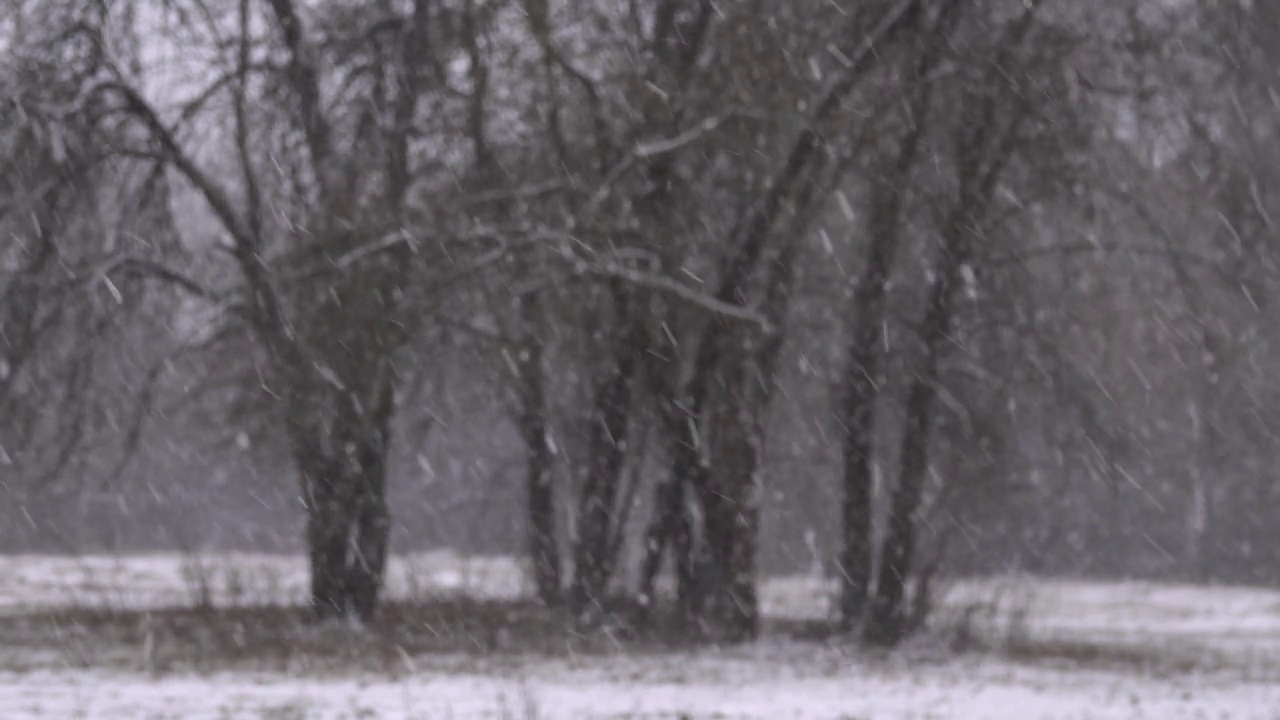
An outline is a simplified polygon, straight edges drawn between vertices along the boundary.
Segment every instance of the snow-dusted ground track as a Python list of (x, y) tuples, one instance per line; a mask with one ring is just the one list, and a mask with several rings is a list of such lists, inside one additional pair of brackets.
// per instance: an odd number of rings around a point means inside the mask
[[(847, 644), (824, 645), (772, 638), (751, 646), (690, 652), (599, 656), (459, 655), (406, 656), (395, 672), (220, 670), (212, 673), (150, 672), (128, 665), (80, 666), (51, 651), (47, 657), (14, 657), (12, 649), (0, 648), (0, 720), (126, 719), (183, 720), (407, 720), (445, 718), (646, 718), (817, 718), (869, 720), (923, 718), (1056, 720), (1104, 718), (1280, 720), (1280, 592), (1259, 589), (1004, 579), (957, 583), (949, 590), (938, 614), (938, 628), (916, 644), (888, 657), (874, 656)], [(0, 612), (12, 622), (54, 608), (139, 609), (190, 605), (203, 597), (217, 605), (281, 604), (299, 600), (305, 575), (299, 558), (244, 555), (205, 557), (154, 555), (117, 558), (0, 557)], [(390, 593), (403, 598), (462, 594), (501, 599), (518, 597), (524, 588), (518, 563), (501, 558), (465, 559), (443, 553), (399, 558), (390, 573)], [(827, 612), (830, 584), (808, 578), (780, 578), (765, 583), (765, 610), (775, 618), (818, 618)], [(956, 654), (945, 649), (960, 625), (990, 651)]]

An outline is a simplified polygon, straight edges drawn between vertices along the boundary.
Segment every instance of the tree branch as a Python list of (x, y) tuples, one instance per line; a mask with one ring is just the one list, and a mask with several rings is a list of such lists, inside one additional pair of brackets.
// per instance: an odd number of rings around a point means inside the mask
[(616, 264), (591, 264), (581, 271), (585, 274), (619, 279), (636, 286), (660, 291), (714, 314), (754, 324), (767, 333), (773, 333), (775, 328), (764, 315), (755, 310), (736, 303), (726, 302), (696, 290), (669, 278)]
[(299, 100), (305, 136), (323, 190), (327, 187), (327, 170), (330, 157), (331, 132), (321, 107), (320, 83), (311, 53), (306, 41), (300, 19), (292, 0), (268, 0), (278, 23), (290, 56), (289, 73), (290, 81)]

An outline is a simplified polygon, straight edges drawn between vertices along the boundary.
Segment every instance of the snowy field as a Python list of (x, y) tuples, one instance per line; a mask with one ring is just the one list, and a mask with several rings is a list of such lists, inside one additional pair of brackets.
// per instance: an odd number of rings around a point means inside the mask
[[(63, 557), (45, 556), (0, 556), (0, 614), (12, 614), (52, 608), (141, 609), (192, 606), (206, 599), (216, 607), (298, 604), (306, 600), (307, 577), (305, 559), (299, 556), (231, 553), (208, 556), (173, 554)], [(461, 594), (494, 599), (514, 599), (526, 592), (523, 572), (518, 562), (508, 558), (461, 558), (447, 551), (394, 557), (389, 564), (386, 595), (392, 599)]]
[[(1280, 720), (1280, 592), (1258, 589), (1004, 579), (958, 583), (947, 590), (932, 630), (910, 646), (885, 657), (845, 643), (803, 642), (773, 635), (752, 646), (698, 651), (552, 655), (477, 653), (405, 654), (395, 668), (280, 671), (233, 667), (209, 672), (148, 670), (143, 662), (77, 663), (56, 652), (41, 653), (0, 640), (0, 720), (99, 718), (106, 720), (378, 720), (574, 718), (699, 719), (828, 718), (832, 720), (1168, 718)], [(120, 558), (0, 557), (0, 616), (11, 627), (56, 609), (121, 611), (211, 604), (218, 608), (292, 604), (302, 598), (305, 576), (300, 558), (224, 554), (214, 558), (157, 555)], [(437, 599), (461, 595), (506, 600), (520, 597), (525, 589), (518, 563), (502, 558), (464, 559), (442, 552), (398, 559), (389, 572), (389, 593), (402, 599)], [(780, 578), (764, 583), (765, 612), (773, 619), (820, 619), (828, 613), (830, 584), (813, 578)], [(141, 658), (151, 651), (147, 644), (122, 650), (125, 658)], [(962, 638), (982, 650), (958, 654), (953, 649)]]

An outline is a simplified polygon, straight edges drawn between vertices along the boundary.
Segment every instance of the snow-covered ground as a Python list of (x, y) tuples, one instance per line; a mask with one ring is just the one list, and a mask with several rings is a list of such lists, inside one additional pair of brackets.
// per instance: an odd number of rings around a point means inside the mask
[[(216, 606), (299, 604), (306, 599), (307, 577), (305, 560), (302, 556), (234, 553), (202, 555), (172, 553), (120, 556), (0, 556), (0, 614), (14, 614), (49, 608), (142, 609), (191, 606), (206, 598)], [(456, 594), (498, 599), (516, 598), (527, 590), (519, 562), (503, 557), (462, 558), (450, 552), (433, 552), (394, 557), (388, 566), (387, 595), (396, 599)]]
[(747, 652), (641, 658), (590, 659), (579, 663), (532, 661), (492, 670), (425, 670), (400, 677), (294, 677), (247, 674), (149, 677), (85, 671), (45, 672), (0, 678), (0, 716), (9, 720), (92, 718), (106, 720), (223, 720), (231, 718), (262, 720), (499, 719), (561, 719), (632, 718), (873, 720), (943, 718), (962, 720), (1192, 719), (1273, 720), (1280, 716), (1280, 686), (1220, 674), (1162, 678), (1101, 671), (1017, 666), (1007, 662), (964, 658), (944, 664), (878, 663), (840, 657), (834, 653), (768, 647)]
[[(0, 720), (84, 718), (178, 720), (410, 720), (434, 718), (660, 718), (1001, 719), (1181, 718), (1280, 720), (1280, 592), (1259, 589), (1004, 579), (957, 583), (948, 590), (939, 610), (935, 641), (881, 658), (845, 645), (826, 646), (772, 638), (752, 646), (655, 655), (567, 656), (407, 656), (397, 672), (321, 674), (228, 670), (213, 674), (136, 672), (114, 667), (59, 667), (53, 662), (0, 672)], [(218, 605), (287, 603), (302, 598), (306, 573), (299, 558), (229, 554), (199, 559), (172, 554), (118, 558), (0, 557), (0, 612), (11, 619), (54, 607), (127, 609), (190, 605), (204, 597)], [(396, 559), (389, 573), (389, 591), (392, 596), (426, 598), (459, 593), (492, 598), (515, 598), (525, 590), (519, 563), (503, 558), (466, 559), (438, 552)], [(778, 578), (763, 584), (764, 610), (775, 618), (820, 618), (828, 612), (831, 585), (813, 578)], [(940, 651), (939, 639), (952, 637), (962, 624), (997, 652), (954, 655)]]

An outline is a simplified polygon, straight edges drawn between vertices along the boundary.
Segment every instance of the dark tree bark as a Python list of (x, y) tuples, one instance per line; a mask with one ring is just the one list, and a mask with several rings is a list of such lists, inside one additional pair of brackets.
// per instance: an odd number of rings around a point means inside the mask
[[(685, 500), (689, 484), (689, 475), (675, 471), (655, 487), (654, 516), (646, 532), (639, 588), (641, 603), (648, 604), (654, 602), (656, 581), (667, 546), (671, 545), (676, 560), (680, 602), (685, 618), (692, 618), (692, 524), (688, 516)], [(651, 80), (660, 79), (682, 89), (687, 84), (715, 13), (714, 3), (699, 0), (695, 11), (692, 3), (663, 0), (655, 11), (653, 25), (655, 60), (647, 74)], [(660, 156), (648, 162), (645, 169), (649, 187), (635, 199), (635, 213), (646, 221), (656, 239), (677, 237), (681, 234), (670, 222), (670, 208), (672, 200), (672, 172), (675, 161), (671, 156)], [(658, 368), (651, 358), (642, 358), (646, 375), (662, 399), (662, 429), (672, 444), (679, 444), (684, 435), (685, 414), (671, 401), (669, 378), (661, 376), (668, 368)], [(673, 136), (679, 136), (684, 112), (678, 108), (673, 113), (669, 107), (650, 96), (647, 115), (657, 127)], [(675, 455), (687, 455), (688, 448), (675, 448)], [(686, 461), (672, 460), (679, 466), (687, 465)]]
[(713, 333), (706, 359), (707, 374), (692, 386), (696, 407), (706, 407), (701, 437), (692, 436), (698, 429), (691, 424), (688, 448), (705, 443), (707, 460), (698, 452), (686, 453), (682, 458), (703, 511), (705, 540), (710, 562), (704, 572), (709, 576), (693, 579), (699, 594), (706, 591), (713, 611), (707, 619), (730, 642), (744, 641), (758, 636), (760, 621), (759, 601), (756, 584), (760, 518), (759, 502), (766, 418), (771, 401), (775, 371), (785, 337), (781, 329), (785, 321), (795, 277), (795, 265), (808, 219), (816, 215), (811, 205), (819, 195), (817, 181), (806, 181), (794, 203), (799, 209), (788, 229), (791, 235), (770, 265), (761, 310), (770, 327), (738, 326), (726, 332)]
[(759, 450), (760, 439), (754, 431), (755, 418), (750, 415), (752, 411), (744, 406), (750, 400), (743, 398), (725, 403), (724, 412), (728, 417), (718, 424), (717, 432), (725, 433), (717, 447), (725, 451), (716, 458), (716, 469), (711, 475), (711, 482), (702, 485), (700, 497), (704, 511), (706, 544), (712, 561), (711, 577), (700, 579), (708, 583), (713, 612), (709, 619), (726, 634), (727, 641), (744, 641), (756, 636), (759, 629), (759, 607), (756, 586), (756, 560), (760, 519), (758, 497), (760, 455)]
[(538, 598), (548, 606), (558, 604), (561, 598), (561, 578), (559, 549), (557, 541), (555, 515), (555, 490), (552, 472), (553, 457), (547, 442), (548, 434), (542, 345), (534, 334), (536, 299), (526, 295), (521, 301), (521, 321), (526, 330), (517, 361), (520, 401), (519, 427), (526, 449), (526, 481), (528, 517), (528, 547)]
[[(943, 228), (943, 247), (930, 284), (925, 316), (920, 330), (926, 353), (909, 391), (906, 406), (906, 424), (901, 446), (900, 475), (891, 499), (887, 536), (881, 551), (880, 573), (863, 636), (875, 644), (894, 645), (909, 631), (908, 615), (904, 606), (906, 583), (911, 574), (917, 541), (917, 515), (922, 501), (929, 462), (930, 432), (938, 391), (940, 362), (949, 342), (957, 295), (963, 281), (962, 272), (971, 258), (973, 238), (985, 219), (995, 182), (1009, 156), (1009, 145), (1021, 121), (1016, 119), (1003, 138), (989, 116), (994, 110), (989, 100), (969, 123), (972, 134), (961, 133), (958, 163), (959, 187), (955, 205)], [(992, 147), (989, 132), (998, 138)]]
[(366, 622), (374, 617), (385, 573), (390, 526), (386, 494), (386, 478), (389, 429), (393, 401), (389, 380), (383, 381), (368, 415), (357, 414), (348, 394), (335, 399), (350, 409), (327, 433), (318, 428), (295, 426), (294, 451), (296, 464), (300, 468), (304, 504), (307, 514), (308, 557), (311, 574), (311, 601), (318, 618), (354, 617)]
[[(713, 470), (695, 452), (672, 463), (675, 476), (688, 478), (703, 507), (707, 542), (720, 588), (717, 607), (729, 639), (747, 639), (758, 633), (759, 615), (755, 579), (755, 559), (759, 525), (758, 472), (762, 458), (763, 414), (767, 411), (774, 365), (781, 347), (781, 334), (759, 341), (756, 329), (731, 328), (713, 320), (704, 333), (683, 398), (692, 418), (684, 445), (694, 449), (710, 434), (716, 434), (724, 452), (713, 452)], [(792, 284), (797, 239), (812, 216), (827, 158), (823, 157), (824, 143), (816, 129), (807, 128), (798, 135), (784, 162), (759, 198), (740, 215), (728, 237), (736, 252), (725, 258), (716, 298), (725, 303), (745, 304), (751, 280), (784, 218), (793, 219), (790, 236), (777, 257), (778, 270), (765, 282), (765, 315), (779, 328), (784, 319)], [(888, 44), (920, 21), (921, 4), (902, 1), (888, 10), (852, 53), (844, 75), (816, 100), (810, 120), (816, 125), (833, 112), (844, 96), (860, 83), (877, 61), (871, 45), (878, 40)], [(704, 418), (714, 384), (719, 419)]]
[(386, 494), (387, 466), (387, 429), (385, 425), (359, 453), (361, 475), (360, 490), (357, 505), (355, 552), (351, 562), (350, 582), (351, 606), (357, 616), (366, 621), (374, 616), (385, 577), (390, 531), (390, 516)]
[(644, 558), (642, 562), (638, 592), (641, 604), (650, 605), (656, 600), (656, 581), (669, 541), (673, 534), (675, 525), (682, 513), (682, 488), (674, 476), (668, 475), (659, 482), (655, 489), (654, 515), (647, 529), (644, 544)]
[(840, 609), (842, 626), (848, 630), (860, 619), (867, 598), (872, 570), (872, 520), (875, 408), (883, 378), (883, 335), (887, 284), (900, 244), (902, 195), (918, 146), (920, 133), (913, 130), (904, 140), (892, 173), (877, 182), (870, 201), (869, 240), (867, 263), (856, 288), (850, 313), (852, 320), (841, 415), (843, 423), (844, 494), (842, 500), (842, 522), (843, 544), (840, 559), (841, 591)]
[(904, 606), (906, 582), (910, 576), (917, 540), (916, 516), (921, 504), (929, 462), (930, 430), (937, 390), (939, 360), (951, 326), (955, 291), (961, 280), (961, 268), (967, 257), (967, 240), (963, 236), (970, 231), (953, 221), (948, 228), (948, 238), (930, 290), (923, 331), (926, 348), (924, 360), (909, 391), (906, 407), (907, 419), (901, 447), (901, 463), (899, 481), (892, 495), (887, 534), (881, 553), (881, 563), (876, 592), (871, 604), (865, 631), (866, 640), (877, 644), (894, 645), (902, 639), (907, 629), (907, 614)]
[(319, 617), (355, 617), (368, 622), (374, 615), (385, 569), (389, 523), (385, 494), (385, 468), (382, 459), (367, 453), (363, 460), (325, 459), (307, 461), (303, 477), (307, 523), (312, 605)]
[(312, 607), (318, 617), (323, 618), (345, 616), (348, 607), (346, 581), (348, 533), (354, 519), (346, 516), (349, 505), (339, 493), (344, 484), (336, 468), (326, 467), (327, 463), (312, 461), (310, 470), (303, 470), (302, 484), (308, 492), (303, 496), (307, 517), (307, 539)]
[(872, 541), (875, 409), (881, 386), (885, 353), (883, 333), (888, 283), (901, 243), (903, 198), (926, 130), (929, 99), (928, 84), (923, 82), (938, 55), (934, 46), (927, 49), (914, 79), (919, 83), (907, 122), (911, 123), (884, 175), (875, 179), (869, 203), (867, 262), (855, 290), (850, 312), (850, 336), (841, 409), (843, 444), (842, 550), (839, 562), (841, 587), (840, 608), (842, 628), (851, 629), (861, 618), (869, 592), (873, 561)]
[(666, 551), (670, 548), (676, 571), (678, 602), (681, 616), (687, 621), (695, 615), (693, 592), (692, 545), (692, 522), (688, 514), (685, 483), (673, 473), (664, 478), (656, 487), (654, 516), (646, 532), (638, 595), (642, 604), (650, 606), (656, 601), (656, 582)]
[(666, 440), (669, 473), (656, 484), (654, 492), (654, 513), (647, 528), (643, 549), (644, 553), (639, 581), (639, 597), (642, 604), (650, 607), (656, 600), (656, 581), (668, 548), (674, 565), (677, 584), (677, 599), (680, 618), (687, 624), (697, 616), (694, 562), (694, 523), (690, 503), (697, 500), (691, 496), (701, 462), (700, 450), (691, 443), (690, 424), (694, 422), (686, 407), (671, 401), (670, 385), (674, 380), (668, 373), (674, 368), (649, 361), (645, 366), (652, 390), (660, 399), (660, 426)]
[(574, 576), (570, 599), (573, 611), (580, 616), (603, 604), (612, 570), (610, 543), (613, 536), (614, 511), (626, 454), (626, 442), (631, 416), (633, 387), (643, 348), (644, 328), (632, 305), (637, 301), (619, 281), (613, 288), (616, 314), (626, 325), (621, 337), (616, 338), (608, 375), (598, 387), (594, 403), (589, 443), (589, 462), (580, 496), (578, 512), (578, 536), (574, 551)]
[[(759, 516), (753, 499), (762, 433), (756, 426), (768, 402), (753, 397), (756, 383), (769, 384), (772, 372), (762, 370), (773, 362), (750, 353), (750, 357), (735, 356), (733, 351), (744, 344), (740, 330), (714, 319), (702, 330), (688, 376), (675, 384), (680, 388), (666, 395), (681, 414), (677, 421), (664, 422), (671, 440), (671, 476), (657, 487), (655, 517), (648, 531), (641, 580), (641, 596), (650, 599), (665, 548), (670, 541), (684, 549), (677, 550), (682, 594), (694, 612), (703, 588), (727, 594), (717, 606), (730, 609), (725, 623), (741, 636), (754, 635), (757, 615), (754, 586), (755, 536)], [(875, 66), (879, 49), (918, 21), (922, 4), (908, 0), (886, 7), (870, 27), (845, 34), (841, 50), (850, 59), (842, 73), (815, 98), (807, 126), (786, 149), (783, 162), (754, 201), (745, 206), (725, 238), (731, 252), (722, 258), (715, 297), (720, 302), (745, 306), (781, 219), (808, 207), (820, 170), (828, 160), (818, 127), (835, 113), (843, 100)], [(655, 13), (656, 46), (687, 47), (675, 55), (686, 66), (696, 58), (696, 47), (716, 9), (712, 3), (701, 3), (699, 15), (688, 14), (690, 28), (673, 32), (680, 3), (663, 2)], [(703, 510), (708, 551), (718, 589), (694, 587), (709, 584), (695, 579), (691, 526), (680, 506), (688, 489)], [(713, 461), (716, 466), (712, 471), (703, 442), (712, 434), (739, 434), (737, 450)], [(712, 384), (718, 384), (715, 401), (729, 421), (710, 420), (708, 413)], [(768, 281), (763, 284), (771, 294), (778, 288), (790, 289), (790, 262), (784, 282)], [(725, 371), (736, 379), (722, 383)]]
[(1019, 134), (1030, 113), (1025, 97), (1007, 78), (1004, 68), (1017, 65), (1035, 19), (1030, 9), (1007, 29), (992, 60), (993, 74), (965, 93), (955, 126), (954, 155), (956, 187), (952, 205), (941, 225), (942, 247), (930, 284), (921, 335), (926, 352), (908, 392), (898, 482), (891, 497), (887, 533), (881, 552), (877, 586), (864, 628), (864, 639), (875, 644), (895, 645), (912, 629), (905, 596), (917, 547), (918, 519), (929, 465), (930, 433), (940, 380), (939, 367), (951, 340), (951, 329), (965, 270), (973, 255), (973, 243), (987, 223), (996, 184), (1014, 153)]

